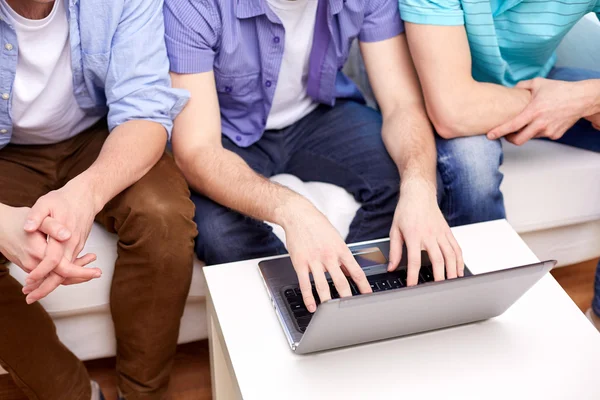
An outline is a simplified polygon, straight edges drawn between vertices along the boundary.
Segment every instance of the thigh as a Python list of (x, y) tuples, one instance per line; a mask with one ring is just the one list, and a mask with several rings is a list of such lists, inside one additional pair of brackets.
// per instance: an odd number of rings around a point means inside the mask
[[(195, 222), (198, 228), (198, 234), (195, 251), (198, 257), (209, 265), (218, 264), (286, 253), (285, 247), (273, 232), (271, 227), (263, 222), (244, 215), (215, 202), (201, 194), (193, 192), (192, 197), (195, 207)], [(224, 148), (237, 154), (257, 173), (266, 177), (272, 176), (278, 168), (282, 155), (280, 144), (281, 135), (276, 132), (266, 132), (260, 141), (249, 147), (243, 148), (236, 145), (229, 139), (223, 135), (222, 143)]]
[(573, 82), (592, 79), (600, 79), (600, 66), (598, 71), (578, 68), (564, 67), (558, 67), (552, 69), (549, 73), (547, 77), (549, 79), (566, 81)]
[(239, 147), (231, 140), (227, 136), (223, 135), (222, 140), (222, 144), (224, 148), (236, 154), (240, 157), (257, 173), (266, 177), (270, 177), (274, 175), (279, 168), (283, 156), (281, 143), (281, 136), (278, 132), (266, 131), (259, 141), (248, 147)]
[(154, 234), (156, 230), (164, 230), (165, 238), (181, 235), (190, 236), (186, 233), (192, 232), (195, 237), (195, 229), (192, 222), (194, 209), (193, 204), (190, 199), (190, 193), (188, 185), (175, 162), (170, 154), (165, 153), (149, 172), (138, 181), (111, 200), (106, 205), (96, 218), (108, 231), (119, 234), (120, 243), (133, 243), (144, 237)]
[(109, 134), (107, 122), (103, 119), (90, 128), (67, 141), (60, 144), (62, 154), (61, 163), (59, 170), (59, 176), (62, 186), (69, 181), (85, 171), (96, 161)]
[(50, 153), (53, 151), (52, 146), (23, 146), (9, 145), (0, 151), (0, 203), (15, 207), (31, 207), (39, 197), (56, 188), (57, 180), (55, 175), (56, 165)]
[(556, 142), (574, 147), (575, 147), (596, 152), (600, 152), (600, 131), (594, 128), (589, 121), (583, 119), (580, 120), (572, 127), (560, 138), (556, 140)]
[(331, 183), (344, 188), (353, 194), (358, 201), (365, 202), (365, 198), (382, 185), (398, 187), (399, 183), (398, 169), (388, 154), (381, 136), (382, 120), (380, 113), (359, 103), (349, 101), (340, 102), (333, 108), (321, 106), (308, 116), (284, 132), (288, 141), (287, 145), (290, 156), (285, 166), (285, 172), (293, 174), (305, 181), (318, 181)]

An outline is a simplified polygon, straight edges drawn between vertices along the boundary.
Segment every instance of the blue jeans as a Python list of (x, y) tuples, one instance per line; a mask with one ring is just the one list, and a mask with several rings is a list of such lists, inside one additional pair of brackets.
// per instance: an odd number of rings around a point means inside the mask
[[(600, 152), (600, 131), (594, 129), (589, 121), (585, 120), (580, 120), (556, 142), (596, 152)], [(590, 79), (600, 79), (600, 71), (594, 71), (571, 68), (554, 68), (547, 78), (568, 81), (578, 81)], [(592, 305), (593, 310), (600, 318), (600, 261), (596, 270), (594, 288), (595, 290)]]
[[(443, 193), (441, 208), (451, 225), (459, 225), (487, 221), (506, 217), (500, 188), (502, 177), (499, 168), (502, 163), (502, 150), (500, 141), (489, 141), (484, 135), (447, 140), (437, 137), (438, 167), (441, 176)], [(600, 153), (600, 132), (594, 129), (588, 120), (580, 120), (556, 142)], [(600, 78), (600, 72), (571, 68), (554, 68), (547, 78), (568, 81), (576, 81)], [(600, 316), (600, 263), (598, 264), (595, 280), (595, 295), (592, 306), (596, 314)]]
[[(352, 101), (339, 101), (335, 107), (320, 106), (306, 117), (289, 127), (278, 131), (266, 131), (258, 143), (246, 148), (239, 147), (224, 136), (222, 142), (224, 147), (242, 157), (254, 171), (266, 177), (284, 173), (295, 175), (304, 181), (317, 181), (330, 183), (344, 188), (362, 205), (352, 222), (346, 239), (348, 243), (380, 238), (388, 236), (398, 199), (399, 187), (398, 169), (388, 154), (381, 138), (382, 117), (377, 111)], [(193, 192), (192, 199), (196, 206), (196, 221), (199, 233), (196, 243), (196, 254), (208, 265), (286, 253), (285, 247), (268, 225), (222, 206), (199, 194)]]

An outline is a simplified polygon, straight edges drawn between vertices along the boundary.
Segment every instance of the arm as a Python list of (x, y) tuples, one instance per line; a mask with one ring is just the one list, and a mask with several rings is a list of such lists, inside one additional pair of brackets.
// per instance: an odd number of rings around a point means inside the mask
[(484, 134), (520, 113), (529, 103), (531, 96), (527, 89), (509, 88), (497, 84), (477, 82), (471, 76), (471, 54), (464, 26), (442, 26), (405, 23), (409, 45), (422, 86), (428, 113), (438, 133), (445, 138)]
[[(29, 223), (25, 229), (29, 232), (37, 230), (47, 216), (51, 215), (66, 226), (72, 234), (62, 247), (64, 256), (73, 261), (81, 251), (87, 239), (96, 215), (108, 201), (141, 178), (150, 170), (163, 154), (166, 141), (172, 127), (172, 120), (184, 105), (187, 97), (184, 93), (171, 89), (168, 71), (168, 62), (163, 34), (164, 30), (162, 8), (162, 2), (153, 0), (133, 0), (123, 2), (122, 16), (111, 43), (111, 59), (104, 82), (108, 108), (108, 121), (111, 132), (95, 162), (84, 172), (69, 182), (62, 188), (39, 198), (28, 216)], [(28, 299), (38, 300), (46, 295), (62, 282), (56, 274), (42, 283), (42, 279), (56, 266), (48, 262), (35, 269), (29, 276)], [(58, 247), (51, 239), (48, 246)]]
[(439, 209), (436, 196), (436, 151), (433, 131), (425, 110), (417, 77), (409, 53), (405, 35), (400, 35), (384, 41), (372, 43), (360, 43), (370, 81), (382, 112), (383, 118), (382, 136), (388, 152), (398, 167), (401, 178), (400, 200), (390, 235), (390, 270), (395, 269), (401, 259), (402, 243), (406, 243), (408, 254), (408, 282), (411, 286), (417, 283), (422, 248), (427, 250), (432, 261), (436, 280), (444, 279), (444, 263), (449, 279), (463, 274), (463, 265), (461, 251)]
[(286, 216), (284, 210), (291, 208), (307, 208), (312, 207), (306, 199), (289, 189), (270, 181), (252, 170), (240, 156), (222, 147), (220, 114), (213, 71), (199, 74), (171, 74), (174, 87), (184, 88), (191, 93), (191, 99), (188, 105), (176, 120), (172, 142), (175, 159), (187, 180), (194, 189), (212, 199), (216, 202), (259, 220), (265, 220), (284, 226)]
[(519, 82), (517, 87), (525, 89), (531, 92), (532, 98), (530, 104), (518, 115), (487, 133), (489, 138), (497, 138), (505, 136), (506, 140), (516, 145), (521, 145), (533, 138), (540, 138), (544, 137), (554, 140), (561, 138), (573, 125), (583, 118), (589, 120), (596, 129), (600, 123), (600, 79), (591, 79), (579, 81), (566, 81), (555, 79), (535, 78), (535, 79)]
[(321, 301), (329, 299), (330, 295), (324, 272), (330, 273), (340, 295), (351, 296), (349, 285), (340, 268), (340, 264), (344, 265), (363, 293), (371, 290), (363, 273), (340, 236), (326, 219), (308, 200), (287, 188), (272, 182), (252, 170), (242, 158), (222, 146), (220, 115), (213, 71), (195, 74), (172, 74), (173, 86), (187, 89), (191, 94), (191, 101), (176, 120), (172, 141), (175, 160), (190, 184), (194, 189), (218, 203), (259, 220), (264, 220), (281, 225), (286, 233), (288, 249), (298, 276), (304, 300), (309, 311), (315, 311), (316, 307), (308, 272), (312, 272)]

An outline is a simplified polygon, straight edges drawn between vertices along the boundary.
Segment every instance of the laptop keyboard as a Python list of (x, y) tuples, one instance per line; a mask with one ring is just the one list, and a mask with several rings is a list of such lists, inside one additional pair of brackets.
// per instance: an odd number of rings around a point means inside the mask
[[(290, 311), (295, 319), (298, 331), (304, 333), (313, 315), (306, 309), (303, 301), (301, 292), (299, 286), (291, 287), (284, 288), (283, 293)], [(407, 272), (406, 269), (399, 269), (393, 272), (367, 276), (373, 292), (378, 292), (406, 287)], [(434, 281), (432, 266), (422, 266), (420, 270), (418, 284)], [(340, 297), (332, 281), (328, 281), (332, 298), (333, 299)], [(359, 295), (360, 293), (355, 283), (349, 280), (350, 288), (353, 295)], [(321, 303), (320, 302), (314, 282), (311, 287), (317, 304)]]

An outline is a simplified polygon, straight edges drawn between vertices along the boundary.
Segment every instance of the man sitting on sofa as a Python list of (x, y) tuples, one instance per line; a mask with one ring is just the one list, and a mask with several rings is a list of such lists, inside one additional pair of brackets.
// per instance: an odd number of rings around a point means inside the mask
[(172, 158), (163, 152), (174, 118), (186, 102), (187, 94), (170, 88), (161, 2), (153, 0), (110, 0), (80, 1), (0, 0), (0, 170), (0, 253), (29, 273), (24, 289), (9, 273), (4, 259), (0, 264), (0, 362), (30, 399), (97, 400), (101, 395), (97, 385), (92, 383), (84, 366), (58, 339), (53, 322), (39, 303), (34, 303), (60, 285), (78, 283), (100, 276), (101, 270), (80, 268), (95, 259), (92, 254), (78, 258), (95, 220), (119, 236), (118, 255), (111, 294), (111, 308), (117, 339), (118, 388), (123, 399), (164, 399), (177, 342), (180, 321), (191, 280), (195, 227), (188, 187)]
[[(211, 264), (285, 253), (286, 249), (264, 220), (282, 225), (307, 309), (316, 310), (309, 274), (313, 275), (321, 302), (331, 298), (325, 275), (328, 271), (341, 297), (352, 293), (344, 274), (350, 275), (362, 293), (369, 292), (371, 287), (338, 233), (324, 216), (302, 196), (265, 178), (287, 172), (307, 181), (325, 181), (346, 188), (362, 205), (350, 227), (347, 243), (391, 236), (390, 269), (398, 267), (404, 242), (408, 248), (409, 284), (417, 284), (421, 249), (427, 250), (433, 262), (435, 279), (452, 278), (463, 274), (462, 253), (439, 209), (436, 196), (436, 170), (434, 137), (424, 106), (395, 1), (335, 0), (249, 0), (244, 2), (171, 0), (165, 2), (166, 36), (174, 86), (189, 89), (193, 98), (176, 121), (172, 140), (175, 159), (192, 187), (199, 233), (196, 250), (198, 257)], [(365, 106), (355, 86), (339, 71), (347, 59), (352, 40), (357, 37), (383, 115)]]
[[(570, 2), (554, 1), (532, 2), (518, 0), (460, 1), (400, 0), (400, 8), (407, 27), (407, 36), (421, 82), (429, 115), (438, 133), (447, 140), (441, 140), (438, 149), (449, 148), (457, 155), (464, 154), (482, 159), (482, 179), (472, 183), (480, 189), (500, 196), (499, 182), (484, 178), (498, 173), (502, 150), (498, 138), (503, 137), (512, 144), (521, 145), (534, 138), (546, 138), (568, 145), (599, 152), (600, 146), (600, 63), (597, 71), (555, 67), (555, 50), (566, 33), (588, 12), (600, 13), (600, 1)], [(463, 137), (487, 134), (489, 151), (485, 154), (473, 155), (470, 147), (464, 145)], [(596, 273), (595, 296), (592, 307), (586, 314), (600, 330), (600, 264)], [(490, 200), (487, 207), (503, 211), (501, 200), (494, 205)]]

